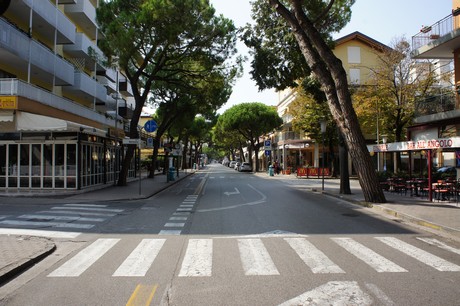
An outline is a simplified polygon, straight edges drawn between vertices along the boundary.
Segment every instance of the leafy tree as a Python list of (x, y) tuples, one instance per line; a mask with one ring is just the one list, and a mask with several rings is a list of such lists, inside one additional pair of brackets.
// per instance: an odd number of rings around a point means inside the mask
[(221, 121), (221, 126), (224, 131), (235, 131), (241, 135), (249, 145), (249, 157), (252, 165), (252, 151), (253, 149), (256, 157), (255, 169), (256, 167), (256, 173), (259, 169), (258, 160), (258, 155), (260, 147), (263, 146), (263, 141), (261, 141), (260, 136), (268, 133), (281, 126), (283, 122), (277, 113), (275, 108), (271, 107), (259, 102), (255, 102), (251, 103), (244, 103), (233, 106), (222, 114), (219, 118)]
[(292, 125), (295, 130), (307, 133), (311, 138), (320, 139), (324, 136), (320, 134), (320, 126), (319, 122), (323, 120), (327, 123), (325, 135), (325, 141), (329, 149), (330, 155), (333, 162), (331, 165), (332, 175), (336, 176), (335, 154), (334, 151), (335, 146), (339, 146), (340, 178), (340, 194), (351, 194), (351, 189), (349, 180), (348, 163), (348, 153), (340, 133), (329, 111), (324, 93), (320, 88), (318, 83), (313, 78), (306, 78), (301, 82), (302, 86), (296, 89), (296, 97), (289, 107), (289, 111), (293, 118)]
[[(366, 134), (375, 134), (379, 123), (379, 134), (388, 134), (390, 140), (398, 142), (405, 140), (406, 130), (413, 120), (417, 100), (426, 98), (433, 95), (434, 86), (437, 81), (436, 74), (431, 63), (427, 61), (417, 61), (412, 59), (410, 55), (411, 48), (409, 43), (404, 37), (394, 41), (392, 48), (376, 53), (379, 62), (376, 67), (368, 67), (373, 72), (366, 86), (358, 87), (353, 97), (356, 112)], [(397, 170), (401, 164), (399, 153), (397, 161)]]
[(366, 202), (386, 202), (385, 197), (381, 188), (363, 137), (355, 111), (354, 111), (348, 86), (347, 76), (340, 61), (333, 53), (327, 42), (330, 40), (329, 29), (337, 30), (347, 21), (351, 13), (350, 7), (354, 0), (332, 0), (328, 3), (318, 0), (311, 1), (293, 0), (256, 0), (254, 6), (257, 10), (257, 5), (264, 7), (271, 6), (272, 9), (267, 16), (261, 13), (262, 18), (281, 19), (286, 23), (279, 22), (276, 30), (281, 32), (284, 27), (289, 29), (289, 40), (293, 36), (306, 63), (311, 70), (311, 74), (320, 84), (326, 96), (329, 108), (338, 128), (343, 136), (358, 175)]
[[(101, 41), (100, 47), (108, 58), (109, 63), (115, 62), (123, 71), (131, 84), (135, 101), (135, 107), (130, 124), (129, 138), (139, 138), (137, 127), (142, 109), (148, 99), (149, 95), (156, 94), (151, 92), (159, 88), (163, 91), (170, 85), (169, 91), (179, 88), (192, 89), (204, 79), (212, 79), (211, 74), (217, 73), (222, 76), (227, 76), (223, 80), (227, 83), (232, 81), (237, 75), (239, 64), (229, 65), (224, 64), (235, 54), (236, 32), (233, 22), (221, 16), (216, 16), (214, 9), (207, 0), (133, 0), (129, 1), (121, 0), (106, 0), (101, 2), (97, 12), (97, 19), (105, 39)], [(127, 174), (130, 162), (134, 154), (134, 147), (130, 146), (126, 152), (118, 184), (126, 185)], [(171, 95), (161, 102), (176, 100), (186, 101), (184, 89), (180, 97), (176, 97), (171, 100)], [(173, 106), (170, 111), (176, 111)]]

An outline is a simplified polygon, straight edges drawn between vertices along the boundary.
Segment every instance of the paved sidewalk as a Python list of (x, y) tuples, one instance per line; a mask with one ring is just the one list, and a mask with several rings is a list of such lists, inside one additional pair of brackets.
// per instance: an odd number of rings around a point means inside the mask
[[(437, 232), (447, 234), (450, 238), (460, 241), (460, 203), (436, 202), (430, 202), (424, 198), (385, 192), (387, 203), (369, 205), (365, 203), (363, 194), (357, 180), (351, 180), (351, 195), (339, 195), (340, 180), (336, 179), (325, 179), (324, 191), (322, 191), (322, 180), (317, 178), (297, 178), (293, 175), (283, 175), (269, 176), (263, 172), (252, 174), (268, 180), (280, 180), (281, 184), (296, 185), (296, 188), (305, 188), (313, 192), (322, 192), (329, 196), (333, 196), (359, 205), (370, 206), (374, 209), (387, 214), (394, 218), (428, 228)], [(181, 171), (178, 178), (171, 182), (166, 182), (166, 175), (156, 175), (154, 179), (143, 178), (140, 185), (138, 180), (132, 181), (123, 187), (113, 186), (89, 192), (60, 193), (20, 194), (0, 194), (0, 202), (5, 203), (9, 198), (26, 197), (28, 201), (33, 201), (37, 196), (53, 198), (53, 196), (58, 197), (52, 201), (76, 202), (113, 201), (121, 201), (141, 199), (147, 198), (169, 187), (196, 171), (186, 172)], [(55, 250), (55, 245), (51, 240), (40, 237), (19, 236), (13, 235), (0, 235), (0, 285), (26, 269)]]

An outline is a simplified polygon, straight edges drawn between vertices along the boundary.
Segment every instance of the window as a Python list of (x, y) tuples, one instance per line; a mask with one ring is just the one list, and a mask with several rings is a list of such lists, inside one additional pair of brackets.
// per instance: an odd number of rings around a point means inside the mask
[(361, 47), (348, 47), (348, 63), (351, 64), (359, 64), (361, 63), (360, 48)]
[(361, 84), (360, 79), (360, 69), (350, 69), (349, 71), (350, 83), (353, 85), (357, 85)]

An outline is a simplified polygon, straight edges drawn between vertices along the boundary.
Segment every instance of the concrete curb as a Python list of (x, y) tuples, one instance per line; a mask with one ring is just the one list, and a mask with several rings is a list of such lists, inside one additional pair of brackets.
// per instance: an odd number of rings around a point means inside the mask
[(56, 250), (56, 245), (49, 239), (41, 237), (15, 236), (14, 237), (8, 236), (7, 240), (8, 239), (25, 239), (23, 240), (33, 239), (40, 242), (41, 246), (39, 247), (40, 249), (33, 252), (28, 256), (24, 257), (18, 256), (16, 261), (11, 262), (3, 267), (0, 267), (0, 284), (3, 284), (11, 280), (52, 253)]

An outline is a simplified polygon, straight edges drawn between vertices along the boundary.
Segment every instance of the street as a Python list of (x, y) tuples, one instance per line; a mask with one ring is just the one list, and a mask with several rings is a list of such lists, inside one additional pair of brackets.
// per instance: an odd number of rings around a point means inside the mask
[(305, 189), (306, 180), (288, 181), (272, 179), (265, 174), (241, 173), (218, 164), (213, 164), (149, 199), (123, 202), (73, 203), (55, 201), (38, 205), (0, 205), (0, 228), (42, 229), (56, 242), (57, 251), (0, 289), (1, 305), (458, 305), (460, 274), (460, 243), (392, 221), (363, 207)]

